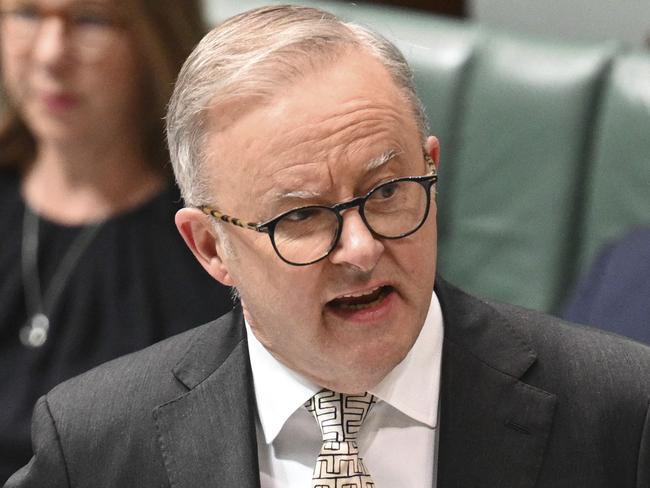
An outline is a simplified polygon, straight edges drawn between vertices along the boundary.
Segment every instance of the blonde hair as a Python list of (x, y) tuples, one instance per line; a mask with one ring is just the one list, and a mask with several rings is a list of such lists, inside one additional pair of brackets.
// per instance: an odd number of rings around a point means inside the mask
[[(279, 89), (309, 70), (335, 60), (351, 49), (362, 50), (376, 58), (385, 67), (412, 110), (424, 142), (428, 129), (422, 104), (415, 92), (412, 73), (404, 57), (396, 47), (382, 36), (359, 25), (342, 21), (332, 14), (315, 8), (296, 6), (276, 6), (260, 8), (235, 16), (213, 30), (204, 37), (183, 66), (170, 101), (167, 117), (167, 136), (173, 169), (183, 197), (187, 205), (197, 205), (209, 202), (210, 195), (202, 171), (208, 126), (206, 114), (209, 109), (252, 100), (261, 104), (276, 95)], [(210, 157), (219, 157), (212, 152)]]
[[(153, 165), (167, 166), (169, 158), (164, 136), (164, 116), (175, 78), (183, 62), (199, 41), (205, 31), (200, 0), (121, 0), (118, 7), (126, 20), (126, 26), (133, 37), (142, 68), (139, 82), (142, 87), (142, 107), (139, 117), (143, 146), (146, 155)], [(4, 100), (0, 109), (0, 165), (17, 166), (33, 158), (36, 150), (36, 142), (31, 132), (12, 105), (10, 100)]]

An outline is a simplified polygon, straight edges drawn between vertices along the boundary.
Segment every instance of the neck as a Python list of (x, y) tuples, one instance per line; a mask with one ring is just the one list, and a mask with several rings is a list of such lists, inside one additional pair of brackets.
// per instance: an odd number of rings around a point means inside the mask
[(161, 190), (165, 184), (165, 177), (162, 170), (155, 168), (132, 143), (98, 145), (41, 143), (38, 148), (36, 157), (25, 169), (22, 180), (22, 192), (26, 203), (40, 215), (61, 224), (80, 225), (104, 219), (136, 207), (146, 201)]

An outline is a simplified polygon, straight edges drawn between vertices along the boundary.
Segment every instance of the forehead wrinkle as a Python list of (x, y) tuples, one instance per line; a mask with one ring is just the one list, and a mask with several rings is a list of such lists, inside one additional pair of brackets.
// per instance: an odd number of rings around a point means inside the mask
[[(322, 194), (319, 188), (315, 188), (314, 182), (312, 179), (318, 172), (319, 164), (311, 160), (310, 162), (296, 163), (273, 170), (263, 178), (259, 177), (255, 179), (259, 182), (254, 189), (253, 193), (258, 195), (256, 199), (268, 206), (292, 198), (299, 199), (319, 198)], [(304, 185), (306, 185), (313, 188), (305, 188)]]
[[(276, 200), (293, 199), (306, 200), (323, 198), (325, 192), (305, 189), (298, 189), (296, 190), (279, 190), (275, 191), (270, 194), (271, 199)], [(366, 171), (373, 171), (389, 163), (393, 159), (403, 153), (403, 151), (393, 148), (385, 151), (377, 157), (371, 159), (365, 166)]]
[(349, 142), (354, 142), (356, 132), (360, 132), (364, 135), (378, 130), (390, 130), (393, 124), (396, 130), (403, 126), (403, 114), (398, 110), (381, 103), (376, 103), (369, 100), (354, 100), (342, 106), (340, 110), (324, 114), (315, 121), (301, 120), (293, 129), (282, 135), (281, 143), (291, 148), (296, 149), (306, 145), (327, 145), (332, 139), (341, 138), (352, 135), (353, 139)]
[[(274, 155), (279, 167), (272, 169), (267, 166), (263, 171), (268, 173), (262, 178), (260, 174), (257, 182), (265, 182), (260, 195), (268, 203), (284, 199), (316, 199), (324, 197), (331, 190), (334, 180), (331, 169), (326, 162), (349, 157), (351, 153), (356, 153), (368, 144), (374, 144), (378, 141), (384, 141), (381, 145), (386, 146), (385, 142), (390, 141), (389, 147), (394, 146), (363, 164), (362, 168), (366, 171), (382, 167), (397, 156), (403, 153), (402, 128), (404, 124), (405, 114), (394, 106), (365, 98), (358, 98), (339, 105), (324, 114), (307, 110), (306, 117), (299, 117), (290, 129), (273, 135), (271, 140), (266, 140), (266, 152)], [(309, 172), (309, 181), (319, 173), (318, 189), (314, 187), (315, 181), (305, 182), (310, 188), (299, 188), (299, 181), (291, 177), (289, 181), (279, 176), (286, 171), (292, 174), (297, 166), (310, 165), (322, 166), (317, 161), (323, 162), (324, 166)], [(269, 115), (273, 118), (286, 116), (283, 104), (272, 107)], [(298, 164), (287, 162), (304, 160), (307, 153), (311, 161)], [(283, 180), (283, 184), (277, 184)]]

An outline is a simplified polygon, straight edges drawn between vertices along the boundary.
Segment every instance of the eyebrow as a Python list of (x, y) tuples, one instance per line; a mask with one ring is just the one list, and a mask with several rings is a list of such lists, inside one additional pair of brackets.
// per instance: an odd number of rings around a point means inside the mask
[[(372, 171), (386, 164), (399, 155), (401, 151), (394, 149), (389, 149), (378, 156), (370, 160), (366, 165), (366, 171)], [(295, 190), (297, 191), (278, 192), (273, 196), (278, 199), (287, 199), (292, 198), (305, 200), (318, 198), (322, 196), (321, 192), (306, 190)]]
[(322, 195), (318, 192), (305, 190), (295, 190), (297, 191), (292, 191), (284, 193), (277, 193), (275, 197), (288, 198), (305, 199), (316, 198)]
[(377, 157), (369, 161), (366, 167), (368, 171), (376, 169), (386, 164), (391, 160), (398, 156), (402, 152), (395, 149), (389, 149)]

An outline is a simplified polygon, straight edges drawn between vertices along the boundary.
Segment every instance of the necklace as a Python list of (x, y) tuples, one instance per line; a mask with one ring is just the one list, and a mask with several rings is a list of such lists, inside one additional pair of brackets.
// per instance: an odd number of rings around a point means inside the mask
[(21, 329), (19, 335), (21, 342), (28, 348), (38, 348), (44, 345), (47, 340), (50, 326), (50, 320), (49, 316), (53, 311), (74, 270), (80, 259), (103, 225), (103, 221), (85, 227), (73, 241), (56, 268), (47, 289), (42, 293), (41, 281), (38, 266), (39, 236), (39, 218), (26, 204), (23, 216), (23, 229), (21, 247), (21, 263), (25, 300), (28, 319), (25, 325)]

